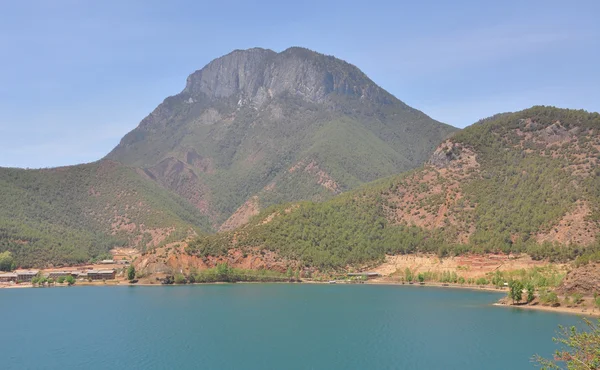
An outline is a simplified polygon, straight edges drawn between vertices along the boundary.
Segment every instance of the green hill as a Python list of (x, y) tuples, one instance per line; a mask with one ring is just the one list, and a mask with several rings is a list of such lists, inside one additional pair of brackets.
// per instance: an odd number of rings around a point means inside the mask
[(230, 249), (240, 249), (251, 254), (266, 249), (308, 265), (326, 269), (378, 262), (387, 254), (401, 254), (419, 252), (435, 252), (442, 256), (470, 252), (526, 252), (539, 259), (569, 260), (591, 248), (597, 248), (600, 229), (600, 114), (547, 107), (534, 107), (517, 113), (498, 115), (474, 124), (442, 143), (422, 168), (375, 182), (321, 203), (303, 202), (272, 207), (255, 216), (248, 225), (229, 232), (201, 237), (187, 246), (188, 253), (204, 257), (225, 255)]
[(110, 161), (101, 161), (94, 163), (76, 166), (39, 170), (29, 170), (0, 168), (0, 251), (11, 250), (18, 266), (23, 267), (74, 264), (87, 262), (92, 259), (105, 257), (111, 248), (118, 246), (135, 246), (142, 250), (156, 246), (171, 240), (179, 240), (192, 233), (210, 228), (207, 218), (185, 200), (168, 192), (132, 169)]

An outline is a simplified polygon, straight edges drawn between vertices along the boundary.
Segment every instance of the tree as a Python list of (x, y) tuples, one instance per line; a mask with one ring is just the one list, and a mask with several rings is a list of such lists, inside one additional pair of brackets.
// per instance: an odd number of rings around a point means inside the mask
[(541, 365), (543, 369), (563, 369), (559, 364), (564, 363), (569, 370), (587, 370), (600, 369), (600, 320), (596, 323), (584, 318), (583, 321), (587, 327), (587, 330), (579, 330), (574, 326), (567, 328), (559, 325), (559, 336), (553, 339), (554, 342), (560, 344), (563, 349), (556, 351), (552, 359), (546, 359), (537, 355), (533, 358)]
[(14, 259), (11, 252), (10, 251), (7, 251), (0, 253), (0, 271), (10, 271), (14, 270), (16, 266), (15, 265)]
[(531, 303), (534, 300), (535, 296), (535, 288), (532, 282), (528, 282), (526, 285), (527, 295), (527, 303)]
[(221, 281), (225, 282), (230, 280), (230, 269), (227, 263), (221, 263), (216, 265), (216, 273), (217, 281)]
[(293, 271), (291, 267), (288, 267), (287, 271), (286, 272), (286, 277), (291, 280), (293, 276)]
[(65, 280), (68, 284), (70, 286), (74, 284), (75, 284), (75, 278), (71, 275), (67, 275), (65, 279)]
[(64, 283), (65, 281), (65, 276), (60, 276), (57, 278), (57, 282), (60, 284)]
[(424, 283), (425, 279), (424, 275), (421, 273), (419, 273), (418, 276), (418, 280), (420, 283)]
[(184, 275), (180, 273), (177, 273), (174, 278), (174, 282), (177, 284), (186, 284), (187, 282), (187, 281)]
[(127, 277), (129, 281), (131, 281), (135, 279), (136, 273), (135, 269), (133, 265), (130, 265), (127, 270)]
[(477, 285), (488, 285), (488, 280), (482, 277), (481, 277), (477, 279), (476, 278), (475, 283)]
[(413, 280), (413, 275), (411, 270), (407, 267), (405, 270), (405, 280), (409, 282), (412, 282)]
[(509, 298), (511, 298), (513, 302), (513, 305), (516, 301), (518, 303), (522, 300), (522, 296), (523, 284), (521, 281), (517, 280), (512, 280), (509, 284)]
[(493, 276), (491, 280), (492, 284), (497, 288), (502, 288), (504, 285), (504, 279), (501, 272), (500, 271), (496, 271)]

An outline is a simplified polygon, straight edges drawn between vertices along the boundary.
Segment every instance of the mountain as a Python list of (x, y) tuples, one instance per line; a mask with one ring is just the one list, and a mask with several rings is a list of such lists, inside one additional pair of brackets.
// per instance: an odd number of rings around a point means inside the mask
[(538, 106), (520, 112), (497, 115), (474, 124), (444, 141), (434, 152), (425, 166), (406, 173), (380, 180), (321, 203), (296, 202), (267, 209), (244, 226), (233, 231), (200, 237), (185, 248), (188, 254), (204, 260), (218, 258), (230, 259), (239, 254), (259, 259), (264, 258), (265, 252), (321, 269), (342, 268), (380, 262), (387, 255), (421, 252), (435, 252), (439, 255), (492, 252), (515, 253), (526, 252), (535, 259), (566, 260), (600, 249), (600, 114)]
[(403, 103), (374, 83), (356, 67), (338, 59), (301, 48), (291, 48), (280, 53), (262, 49), (238, 50), (215, 60), (189, 76), (183, 92), (166, 99), (102, 160), (89, 164), (41, 170), (0, 169), (0, 252), (10, 250), (22, 267), (72, 264), (105, 257), (112, 247), (134, 247), (144, 251), (199, 233), (232, 229), (246, 222), (261, 209), (277, 203), (304, 200), (321, 201), (370, 181), (422, 165), (438, 144), (456, 129), (436, 121)]
[(356, 67), (341, 60), (301, 48), (291, 48), (279, 53), (269, 50), (256, 48), (235, 51), (211, 62), (202, 69), (190, 75), (182, 92), (166, 99), (110, 152), (105, 158), (143, 170), (147, 178), (186, 199), (210, 219), (215, 229), (228, 230), (244, 223), (261, 209), (277, 203), (301, 200), (321, 201), (370, 181), (421, 166), (440, 142), (456, 129), (436, 121), (408, 106), (378, 86)]
[(122, 246), (136, 247), (142, 251), (210, 229), (208, 219), (182, 198), (165, 190), (133, 169), (111, 161), (102, 161), (90, 164), (39, 170), (31, 170), (0, 168), (0, 251), (10, 250), (20, 267), (60, 265), (84, 263), (93, 258), (103, 258), (111, 248)]

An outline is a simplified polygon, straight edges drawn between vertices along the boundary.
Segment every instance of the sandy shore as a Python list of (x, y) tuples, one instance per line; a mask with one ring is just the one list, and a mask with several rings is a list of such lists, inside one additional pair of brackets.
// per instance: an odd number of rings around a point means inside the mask
[(379, 280), (373, 280), (365, 283), (368, 285), (384, 285), (397, 286), (420, 287), (431, 287), (442, 288), (461, 289), (465, 289), (479, 291), (487, 291), (500, 293), (507, 292), (507, 288), (499, 288), (488, 286), (479, 286), (475, 285), (442, 283), (432, 282), (427, 282), (423, 284), (417, 283), (410, 284), (391, 281)]
[(587, 307), (554, 307), (538, 305), (514, 305), (499, 303), (495, 303), (492, 305), (496, 306), (509, 308), (531, 310), (536, 310), (541, 311), (575, 315), (584, 316), (600, 317), (600, 310), (596, 309), (591, 309)]

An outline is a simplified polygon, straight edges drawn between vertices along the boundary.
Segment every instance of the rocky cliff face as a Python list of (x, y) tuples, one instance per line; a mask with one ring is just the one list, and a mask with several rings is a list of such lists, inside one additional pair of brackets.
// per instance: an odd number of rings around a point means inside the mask
[(328, 94), (335, 93), (373, 101), (379, 103), (388, 103), (392, 101), (391, 95), (377, 86), (371, 81), (357, 68), (339, 59), (315, 53), (309, 50), (300, 48), (291, 48), (279, 54), (269, 50), (256, 48), (248, 50), (237, 50), (224, 57), (215, 60), (202, 69), (189, 76), (183, 93), (194, 97), (225, 98), (233, 96), (240, 97), (240, 104), (247, 103), (260, 107), (269, 99), (286, 94), (294, 95), (314, 103), (324, 103)]
[[(126, 136), (106, 158), (137, 167), (162, 186), (184, 197), (212, 219), (215, 229), (252, 197), (257, 196), (259, 208), (279, 202), (307, 199), (322, 200), (366, 182), (418, 166), (424, 162), (439, 142), (456, 129), (435, 121), (418, 111), (409, 107), (378, 86), (356, 67), (342, 60), (301, 48), (291, 48), (279, 53), (270, 50), (255, 48), (247, 50), (237, 50), (213, 61), (188, 77), (185, 88), (180, 94), (168, 98)], [(299, 171), (289, 171), (303, 164), (311, 164), (310, 169)]]
[(600, 264), (596, 263), (592, 263), (576, 268), (568, 273), (560, 287), (557, 290), (558, 293), (568, 295), (568, 294), (579, 293), (586, 295), (591, 295), (600, 292)]

